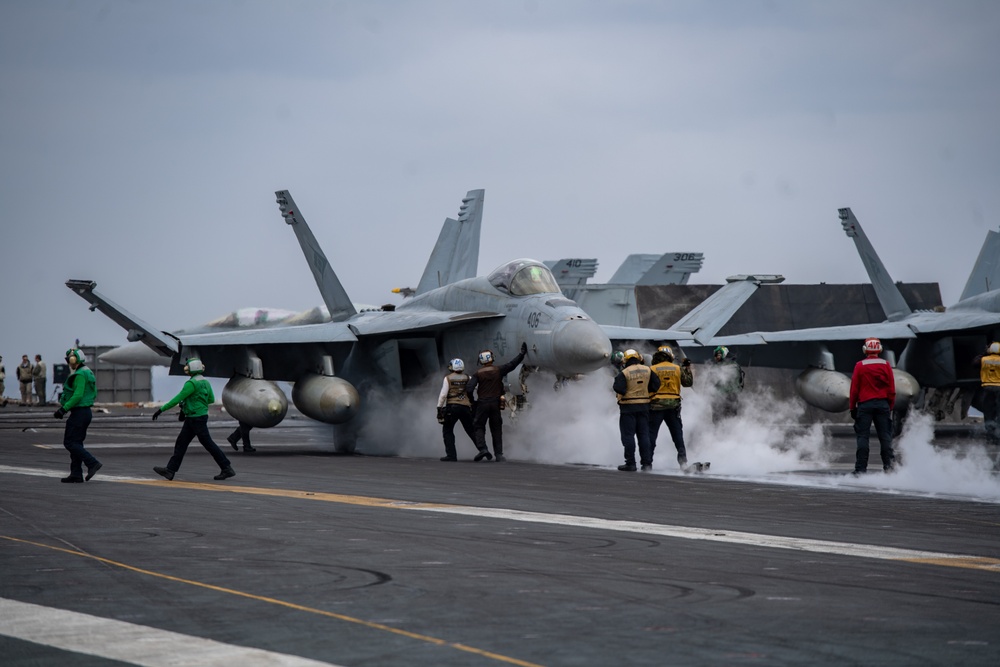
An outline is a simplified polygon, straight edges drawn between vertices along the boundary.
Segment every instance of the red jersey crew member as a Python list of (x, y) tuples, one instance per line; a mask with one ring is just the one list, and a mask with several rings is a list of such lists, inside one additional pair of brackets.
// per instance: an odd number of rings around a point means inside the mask
[(873, 422), (880, 445), (880, 452), (883, 468), (887, 473), (893, 469), (895, 460), (892, 444), (892, 421), (891, 412), (894, 406), (896, 392), (893, 373), (888, 361), (879, 357), (883, 349), (880, 340), (876, 338), (867, 338), (862, 348), (867, 357), (857, 363), (852, 375), (849, 405), (857, 440), (855, 475), (866, 473), (868, 464), (870, 428)]

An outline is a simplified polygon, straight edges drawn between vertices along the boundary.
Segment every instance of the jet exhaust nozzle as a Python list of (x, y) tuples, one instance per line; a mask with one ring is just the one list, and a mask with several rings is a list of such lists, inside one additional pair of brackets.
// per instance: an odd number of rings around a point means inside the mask
[(350, 421), (360, 409), (360, 397), (358, 391), (350, 382), (338, 377), (309, 374), (294, 383), (292, 394), (292, 402), (304, 415), (321, 422), (332, 424), (340, 424)]
[(240, 422), (256, 427), (265, 428), (274, 426), (281, 422), (287, 413), (288, 403), (286, 395), (274, 382), (237, 375), (230, 379), (223, 390), (222, 401), (226, 411)]

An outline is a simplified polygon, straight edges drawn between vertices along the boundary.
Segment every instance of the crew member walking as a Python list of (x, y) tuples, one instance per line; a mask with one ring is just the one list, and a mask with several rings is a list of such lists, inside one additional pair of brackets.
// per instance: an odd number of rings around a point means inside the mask
[[(85, 355), (81, 350), (74, 348), (66, 351), (66, 361), (72, 371), (64, 383), (64, 389), (60, 396), (61, 405), (54, 413), (54, 418), (61, 419), (68, 411), (70, 415), (66, 422), (64, 432), (64, 447), (69, 451), (71, 460), (69, 476), (60, 480), (65, 483), (79, 483), (92, 478), (103, 465), (83, 446), (92, 417), (92, 406), (97, 396), (96, 379), (93, 373), (85, 364)], [(83, 464), (88, 468), (85, 478), (82, 472)]]
[(519, 354), (508, 363), (498, 366), (494, 365), (493, 351), (485, 350), (480, 353), (478, 358), (480, 367), (467, 383), (466, 392), (470, 400), (474, 400), (474, 419), (473, 423), (476, 446), (479, 452), (474, 459), (478, 461), (488, 456), (485, 432), (487, 420), (489, 423), (494, 455), (497, 462), (507, 461), (503, 454), (501, 401), (504, 389), (503, 384), (504, 378), (523, 361), (527, 352), (527, 343), (522, 343)]
[(893, 469), (895, 460), (892, 444), (892, 421), (891, 412), (894, 406), (896, 392), (893, 373), (888, 361), (879, 357), (883, 349), (879, 338), (867, 338), (862, 348), (867, 358), (857, 362), (852, 375), (849, 404), (851, 417), (853, 418), (857, 442), (856, 460), (854, 474), (859, 476), (868, 470), (870, 428), (873, 422), (880, 445), (880, 452), (883, 468), (887, 473)]
[(681, 416), (681, 387), (693, 387), (693, 376), (690, 359), (684, 359), (681, 365), (675, 364), (672, 348), (668, 345), (661, 345), (653, 356), (651, 369), (660, 381), (660, 387), (650, 401), (649, 431), (650, 435), (650, 465), (655, 454), (656, 441), (661, 423), (666, 423), (676, 450), (678, 464), (683, 468), (687, 463)]
[(743, 388), (745, 373), (736, 359), (726, 346), (717, 346), (713, 352), (713, 358), (709, 363), (711, 370), (710, 380), (714, 386), (714, 393), (712, 401), (712, 418), (714, 423), (724, 418), (732, 417), (738, 415), (740, 394)]
[(649, 430), (649, 419), (650, 397), (660, 389), (660, 378), (643, 364), (641, 356), (634, 349), (627, 349), (624, 354), (624, 369), (614, 378), (613, 388), (617, 395), (620, 412), (619, 424), (621, 439), (624, 449), (625, 464), (618, 466), (619, 471), (636, 471), (635, 450), (638, 441), (642, 471), (652, 469), (652, 453)]
[(202, 446), (210, 453), (221, 470), (213, 479), (222, 480), (235, 476), (231, 463), (219, 447), (212, 439), (207, 426), (208, 416), (208, 407), (216, 400), (210, 382), (202, 375), (205, 369), (202, 360), (190, 357), (184, 367), (184, 371), (190, 376), (179, 393), (155, 412), (151, 418), (155, 421), (164, 412), (180, 403), (182, 414), (183, 426), (176, 440), (173, 454), (165, 467), (153, 467), (154, 471), (168, 480), (172, 480), (180, 467), (188, 447), (192, 440), (197, 437)]
[[(456, 358), (450, 361), (448, 368), (450, 372), (444, 379), (437, 403), (437, 419), (442, 424), (445, 455), (440, 461), (457, 461), (454, 430), (455, 422), (460, 422), (471, 440), (476, 443), (471, 401), (466, 391), (470, 376), (464, 373), (464, 360)], [(492, 460), (493, 456), (484, 446), (475, 458), (476, 462), (482, 459)]]

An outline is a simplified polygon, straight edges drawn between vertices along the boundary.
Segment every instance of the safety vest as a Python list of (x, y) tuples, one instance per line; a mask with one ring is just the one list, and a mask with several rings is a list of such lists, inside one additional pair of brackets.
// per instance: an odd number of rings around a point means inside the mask
[(466, 392), (466, 385), (471, 377), (463, 373), (450, 373), (446, 378), (448, 382), (448, 393), (446, 399), (446, 403), (450, 405), (462, 405), (467, 407), (471, 407), (471, 403)]
[(640, 364), (636, 364), (625, 368), (622, 372), (625, 376), (627, 384), (626, 392), (618, 397), (618, 405), (639, 404), (648, 404), (650, 401), (649, 390), (648, 388), (651, 371), (649, 367)]
[(681, 383), (681, 369), (679, 365), (669, 362), (664, 361), (651, 367), (651, 370), (656, 373), (660, 380), (660, 387), (652, 398), (653, 400), (674, 399), (680, 399)]
[(981, 362), (980, 377), (982, 386), (987, 387), (995, 387), (1000, 386), (1000, 355), (987, 355), (982, 358)]

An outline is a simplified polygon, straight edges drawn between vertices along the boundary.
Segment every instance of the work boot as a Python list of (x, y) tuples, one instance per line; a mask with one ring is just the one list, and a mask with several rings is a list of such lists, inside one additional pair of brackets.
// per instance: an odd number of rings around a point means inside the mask
[(477, 462), (485, 458), (487, 461), (491, 461), (493, 458), (493, 456), (488, 450), (484, 449), (478, 452), (474, 459)]
[(88, 481), (93, 478), (96, 473), (104, 466), (98, 461), (92, 466), (88, 466), (87, 473), (84, 480)]
[(505, 456), (502, 454), (496, 454), (495, 459), (496, 462), (505, 462), (506, 460)]
[(240, 430), (238, 429), (228, 436), (227, 435), (227, 440), (235, 451), (238, 451), (239, 449), (238, 443), (240, 439)]
[(243, 452), (247, 454), (254, 453), (258, 450), (250, 445), (245, 445), (243, 448)]
[(212, 479), (219, 480), (223, 480), (229, 478), (234, 477), (236, 473), (231, 466), (226, 466), (228, 467), (223, 468), (219, 474)]
[(445, 456), (440, 458), (440, 461), (445, 462), (452, 462), (457, 461), (457, 457), (449, 456)]
[(652, 469), (652, 464), (642, 464), (641, 467), (641, 471), (648, 471)]
[(633, 472), (637, 470), (637, 467), (633, 464), (625, 464), (618, 466), (618, 471), (628, 471)]
[(168, 480), (173, 480), (175, 472), (167, 468), (161, 467), (153, 467), (154, 472), (155, 472)]
[(60, 481), (64, 483), (80, 483), (84, 482), (84, 478), (77, 476), (71, 475), (60, 480)]

